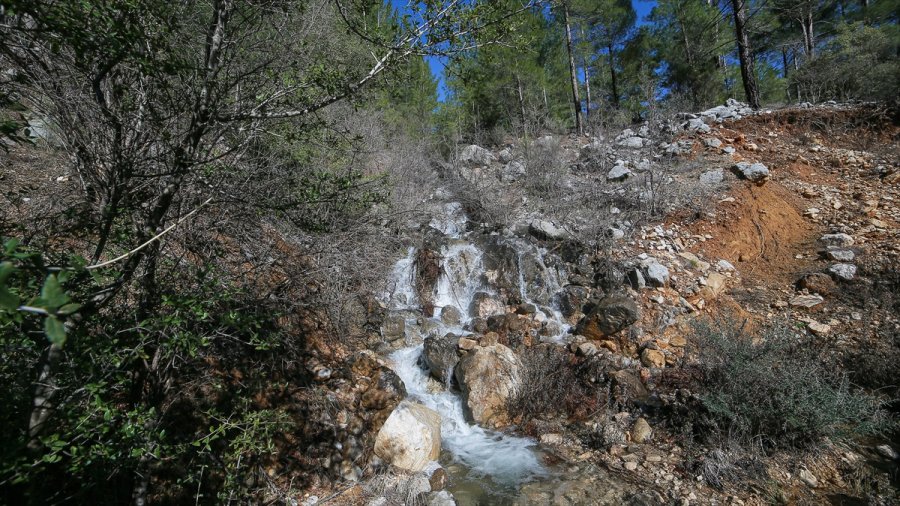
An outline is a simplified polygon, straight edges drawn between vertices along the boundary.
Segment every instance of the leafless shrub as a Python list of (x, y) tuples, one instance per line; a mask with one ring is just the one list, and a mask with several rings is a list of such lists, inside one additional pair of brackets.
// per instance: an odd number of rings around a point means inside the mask
[(523, 367), (521, 386), (515, 396), (511, 398), (508, 405), (510, 413), (513, 417), (520, 417), (526, 424), (529, 420), (545, 417), (553, 417), (563, 414), (571, 419), (585, 419), (605, 408), (606, 391), (597, 384), (603, 377), (601, 361), (577, 358), (564, 349), (556, 345), (529, 347), (521, 356)]

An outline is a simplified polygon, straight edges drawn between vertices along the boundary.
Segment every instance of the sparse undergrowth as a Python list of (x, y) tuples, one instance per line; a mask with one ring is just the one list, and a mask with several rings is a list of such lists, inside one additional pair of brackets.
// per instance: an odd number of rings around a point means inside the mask
[(714, 428), (739, 436), (758, 440), (771, 447), (804, 447), (822, 442), (825, 438), (834, 442), (847, 441), (856, 437), (881, 435), (893, 428), (895, 423), (885, 409), (885, 399), (863, 391), (851, 383), (848, 374), (828, 367), (815, 343), (798, 338), (796, 333), (785, 324), (766, 327), (756, 337), (732, 322), (700, 322), (694, 326), (701, 373), (700, 394), (705, 413)]

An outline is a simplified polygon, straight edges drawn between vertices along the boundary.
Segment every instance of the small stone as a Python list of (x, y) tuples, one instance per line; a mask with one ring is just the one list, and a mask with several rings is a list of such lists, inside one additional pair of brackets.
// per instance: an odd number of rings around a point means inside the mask
[(594, 356), (597, 352), (597, 346), (590, 342), (583, 342), (578, 345), (577, 349), (577, 353), (582, 356), (587, 357)]
[(818, 484), (817, 478), (809, 471), (803, 468), (799, 473), (799, 477), (801, 481), (811, 488), (817, 488)]
[(851, 250), (843, 249), (827, 249), (826, 252), (826, 256), (831, 260), (842, 262), (849, 262), (853, 261), (855, 257), (855, 253)]
[(789, 301), (790, 305), (796, 307), (801, 307), (810, 308), (823, 303), (825, 299), (819, 295), (811, 294), (809, 295), (799, 295), (793, 298)]
[(646, 281), (652, 286), (660, 287), (664, 286), (668, 283), (670, 275), (668, 269), (654, 259), (652, 262), (648, 262), (646, 269)]
[(829, 333), (831, 329), (830, 325), (825, 324), (813, 321), (808, 324), (808, 329), (815, 335), (819, 337), (823, 337)]
[(757, 163), (739, 162), (732, 167), (740, 176), (754, 183), (761, 184), (770, 178), (770, 171), (763, 163)]
[(638, 418), (635, 422), (630, 433), (632, 441), (639, 444), (643, 444), (651, 438), (652, 434), (652, 429), (648, 422), (643, 418)]
[(439, 467), (431, 473), (429, 480), (430, 490), (435, 491), (443, 490), (448, 485), (449, 481), (449, 477), (447, 472), (443, 467)]
[(849, 235), (845, 233), (839, 233), (835, 234), (827, 234), (822, 236), (819, 240), (827, 246), (846, 247), (852, 246), (854, 243), (854, 239)]
[(735, 267), (731, 263), (726, 260), (722, 259), (717, 262), (716, 265), (718, 269), (724, 272), (730, 272), (735, 270)]
[(857, 269), (855, 265), (843, 263), (831, 265), (828, 270), (832, 275), (841, 280), (848, 281), (852, 280), (855, 276)]
[(558, 445), (563, 442), (563, 438), (560, 434), (556, 433), (545, 434), (541, 435), (540, 440), (542, 444), (553, 445)]
[(724, 175), (721, 169), (712, 170), (701, 173), (700, 178), (700, 182), (703, 184), (709, 184), (709, 185), (721, 183), (724, 179)]
[(665, 355), (660, 351), (647, 348), (642, 351), (641, 358), (641, 362), (645, 367), (662, 368), (665, 366)]
[(722, 144), (721, 140), (717, 138), (705, 138), (704, 140), (703, 138), (703, 143), (706, 147), (713, 148), (719, 148)]
[(633, 471), (637, 469), (638, 465), (636, 462), (625, 462), (624, 467), (625, 469), (629, 471)]
[(798, 288), (808, 290), (809, 292), (818, 294), (824, 296), (830, 295), (837, 291), (837, 286), (834, 281), (829, 275), (822, 273), (812, 273), (806, 275), (799, 280), (797, 284)]
[(629, 177), (633, 173), (623, 165), (616, 165), (608, 172), (607, 177), (608, 181), (616, 182), (623, 181)]
[(876, 451), (881, 455), (886, 458), (894, 460), (898, 460), (898, 454), (890, 445), (884, 444), (885, 445), (880, 445), (876, 447)]

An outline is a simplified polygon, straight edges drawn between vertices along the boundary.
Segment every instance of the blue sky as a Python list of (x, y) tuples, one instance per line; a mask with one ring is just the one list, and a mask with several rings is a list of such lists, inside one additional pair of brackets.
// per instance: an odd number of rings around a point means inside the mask
[[(437, 57), (425, 57), (428, 63), (432, 73), (439, 80), (438, 91), (438, 99), (443, 102), (446, 99), (448, 92), (444, 78), (445, 62), (445, 58)], [(632, 4), (638, 16), (638, 26), (646, 23), (646, 18), (656, 3), (655, 0), (632, 0)], [(398, 5), (399, 9), (403, 11), (402, 5)], [(402, 3), (394, 0), (395, 5)]]

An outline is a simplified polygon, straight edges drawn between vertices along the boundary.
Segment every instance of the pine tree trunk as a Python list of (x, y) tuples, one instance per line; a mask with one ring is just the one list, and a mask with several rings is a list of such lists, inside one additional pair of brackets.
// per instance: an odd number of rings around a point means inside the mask
[(783, 67), (783, 78), (786, 79), (788, 78), (788, 70), (789, 66), (788, 62), (787, 49), (784, 47), (781, 48)]
[(612, 101), (613, 105), (617, 108), (619, 107), (619, 96), (617, 86), (617, 77), (615, 69), (615, 59), (613, 46), (611, 44), (608, 46), (609, 54), (609, 62), (611, 78), (611, 87)]
[(754, 109), (759, 109), (760, 105), (759, 100), (759, 92), (756, 80), (754, 60), (746, 27), (747, 16), (746, 5), (746, 0), (732, 0), (735, 25), (735, 31), (741, 70), (742, 79), (748, 104)]
[(808, 59), (812, 59), (814, 56), (814, 49), (815, 43), (814, 38), (813, 15), (811, 10), (804, 17), (801, 23), (803, 31), (805, 49), (805, 53)]
[(575, 115), (575, 123), (577, 134), (583, 134), (582, 114), (581, 109), (581, 103), (579, 95), (577, 76), (574, 57), (570, 20), (569, 15), (568, 6), (564, 1), (563, 6), (566, 35), (566, 40), (568, 53), (573, 100)]
[(592, 102), (590, 84), (589, 68), (585, 60), (583, 58), (583, 67), (585, 83), (586, 93), (586, 113), (585, 115), (589, 117), (591, 112)]
[[(589, 68), (586, 57), (582, 54), (582, 66), (584, 75), (586, 98), (586, 104), (585, 117), (589, 118), (591, 114), (592, 102), (590, 84)], [(582, 27), (581, 32), (582, 39), (586, 38)]]
[(523, 91), (521, 79), (517, 72), (516, 78), (518, 97), (522, 122), (524, 129), (526, 122), (526, 111)]

